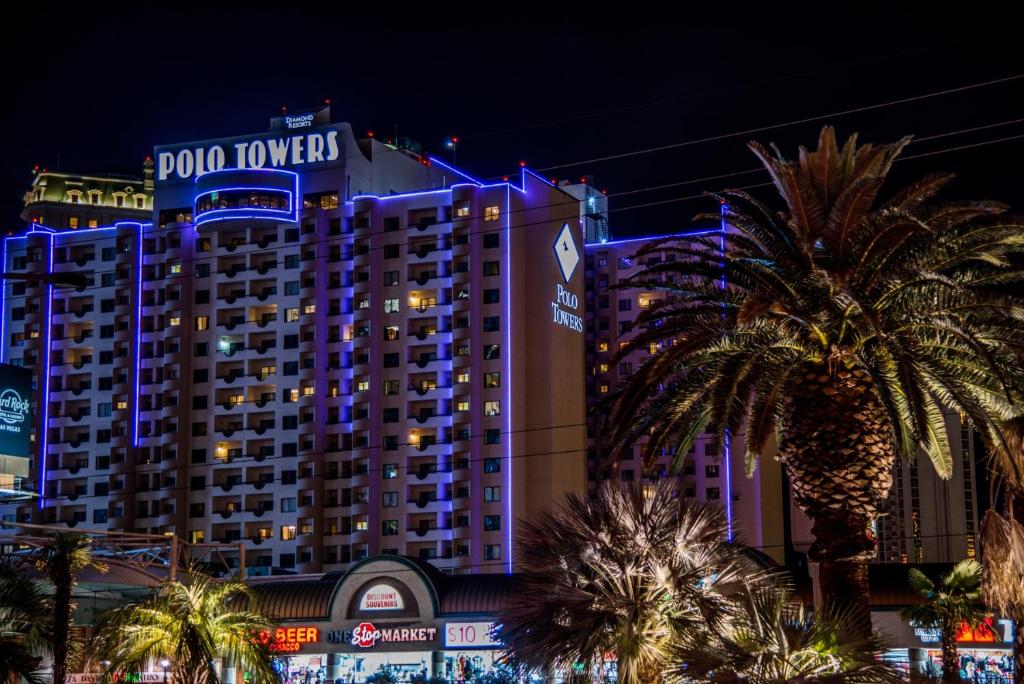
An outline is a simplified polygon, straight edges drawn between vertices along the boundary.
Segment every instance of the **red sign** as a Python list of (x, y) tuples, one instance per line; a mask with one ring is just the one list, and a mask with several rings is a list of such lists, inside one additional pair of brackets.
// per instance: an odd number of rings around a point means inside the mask
[(994, 629), (992, 617), (987, 617), (976, 625), (973, 629), (965, 622), (961, 624), (956, 635), (956, 641), (961, 642), (966, 642), (987, 643), (999, 641)]
[(302, 644), (318, 642), (319, 638), (319, 628), (306, 626), (304, 627), (296, 627), (278, 628), (272, 631), (262, 630), (257, 636), (258, 643), (266, 645), (269, 651), (275, 653), (283, 653), (298, 652)]
[(352, 632), (351, 644), (365, 648), (373, 647), (381, 636), (381, 631), (376, 629), (372, 623), (364, 622), (358, 625)]

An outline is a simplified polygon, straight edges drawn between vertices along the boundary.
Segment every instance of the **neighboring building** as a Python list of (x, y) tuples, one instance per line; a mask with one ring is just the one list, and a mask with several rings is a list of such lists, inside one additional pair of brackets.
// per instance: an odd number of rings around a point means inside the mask
[(75, 230), (108, 226), (123, 220), (150, 220), (153, 207), (153, 162), (147, 157), (144, 166), (144, 178), (110, 175), (82, 175), (36, 170), (30, 190), (25, 193), (21, 218), (28, 224), (37, 224), (51, 228)]
[(153, 222), (123, 221), (89, 231), (34, 223), (26, 233), (4, 240), (4, 269), (33, 272), (86, 271), (92, 282), (84, 292), (5, 283), (2, 361), (36, 368), (44, 430), (29, 486), (42, 497), (17, 509), (17, 520), (102, 529), (177, 534), (193, 542), (247, 542), (249, 568), (312, 571), (341, 568), (377, 553), (409, 554), (461, 572), (508, 572), (515, 561), (511, 544), (516, 519), (531, 516), (566, 491), (584, 490), (583, 306), (581, 202), (525, 169), (516, 181), (485, 185), (435, 160), (370, 139), (357, 141), (346, 124), (330, 124), (319, 111), (297, 130), (281, 117), (269, 133), (156, 148)]
[[(676, 258), (671, 250), (654, 249), (638, 257), (639, 252), (657, 240), (665, 240), (665, 247), (678, 246), (699, 235), (716, 234), (718, 229), (673, 235), (600, 242), (586, 245), (587, 285), (587, 374), (588, 424), (588, 478), (591, 488), (606, 477), (618, 479), (625, 485), (642, 481), (653, 482), (670, 476), (673, 454), (665, 452), (650, 469), (643, 466), (639, 446), (632, 447), (630, 456), (608, 472), (601, 446), (603, 417), (598, 409), (601, 401), (653, 354), (658, 353), (658, 348), (635, 352), (615, 363), (610, 360), (624, 343), (642, 331), (635, 327), (636, 317), (664, 294), (660, 292), (615, 288), (643, 267)], [(744, 437), (743, 433), (731, 435), (724, 443), (714, 436), (703, 434), (683, 460), (677, 478), (682, 496), (723, 505), (735, 537), (761, 550), (779, 562), (784, 560), (785, 525), (780, 465), (772, 458), (763, 458), (752, 477), (746, 477), (744, 460)]]

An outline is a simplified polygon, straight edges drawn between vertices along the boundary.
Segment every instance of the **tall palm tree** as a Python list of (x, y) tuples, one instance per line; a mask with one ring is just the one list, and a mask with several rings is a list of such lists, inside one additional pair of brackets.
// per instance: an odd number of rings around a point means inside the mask
[(816, 152), (801, 148), (796, 162), (753, 142), (751, 147), (770, 174), (785, 206), (777, 212), (743, 191), (724, 192), (718, 198), (728, 205), (729, 230), (720, 238), (694, 237), (691, 243), (659, 242), (644, 249), (665, 251), (675, 259), (644, 267), (626, 285), (665, 293), (637, 319), (642, 331), (619, 352), (622, 356), (655, 345), (662, 347), (617, 390), (606, 413), (613, 459), (639, 441), (649, 462), (665, 448), (674, 448), (677, 465), (699, 434), (746, 431), (747, 464), (750, 472), (774, 435), (779, 437), (778, 454), (792, 485), (795, 503), (812, 519), (815, 540), (808, 554), (818, 565), (819, 588), (824, 600), (851, 606), (866, 631), (869, 627), (867, 563), (875, 554), (874, 526), (880, 505), (890, 491), (894, 461), (924, 451), (944, 478), (953, 468), (942, 408), (958, 410), (991, 443), (1001, 443), (1000, 421), (1010, 418), (1024, 395), (1024, 370), (1016, 352), (1024, 300), (1003, 294), (994, 286), (1021, 277), (1008, 258), (1024, 244), (1022, 222), (1004, 217), (1005, 206), (990, 202), (928, 204), (952, 176), (932, 174), (883, 200), (878, 197), (892, 164), (909, 140), (883, 146), (858, 145), (852, 137), (840, 148), (830, 127), (823, 128)]
[(52, 635), (50, 622), (52, 617), (51, 601), (20, 560), (11, 556), (0, 558), (0, 683), (9, 684), (23, 678), (30, 684), (42, 684), (44, 680), (39, 666), (43, 656), (50, 654), (52, 647)]
[(850, 624), (848, 613), (821, 612), (812, 613), (796, 600), (787, 582), (780, 581), (775, 584), (752, 587), (737, 599), (741, 607), (719, 632), (694, 635), (673, 645), (670, 658), (674, 664), (666, 679), (671, 682), (691, 682), (702, 678), (719, 683), (743, 682), (747, 684), (783, 684), (787, 682), (801, 682), (805, 684), (888, 684), (905, 680), (903, 675), (894, 667), (878, 658), (884, 646), (876, 637), (859, 635), (855, 624)]
[(35, 558), (37, 569), (46, 574), (53, 588), (52, 609), (52, 633), (53, 677), (55, 682), (64, 682), (70, 653), (77, 652), (80, 641), (73, 629), (73, 612), (75, 608), (73, 593), (79, 572), (91, 566), (101, 572), (106, 572), (106, 566), (91, 556), (91, 538), (86, 534), (75, 532), (57, 532), (47, 544), (36, 551)]
[(962, 624), (974, 627), (989, 614), (981, 595), (982, 566), (974, 559), (965, 559), (956, 564), (953, 569), (937, 583), (915, 567), (909, 571), (908, 582), (911, 588), (922, 596), (922, 603), (901, 610), (903, 617), (922, 627), (940, 629), (941, 639), (943, 681), (948, 682), (960, 682), (959, 665), (956, 641), (956, 634)]
[(527, 569), (521, 575), (522, 600), (513, 602), (501, 613), (498, 637), (507, 645), (507, 657), (528, 667), (595, 670), (603, 664), (605, 654), (614, 653), (618, 663), (618, 681), (627, 684), (660, 682), (670, 645), (685, 631), (717, 630), (733, 609), (728, 596), (744, 583), (762, 581), (762, 572), (738, 547), (725, 542), (727, 522), (721, 509), (687, 501), (677, 496), (669, 483), (655, 487), (624, 489), (608, 483), (590, 500), (572, 494), (538, 519), (523, 522), (518, 540)]
[(114, 609), (99, 619), (91, 650), (110, 661), (109, 674), (143, 670), (151, 661), (169, 659), (173, 681), (179, 684), (219, 684), (219, 679), (213, 663), (219, 658), (229, 658), (240, 668), (251, 674), (251, 684), (277, 684), (278, 680), (271, 666), (269, 653), (257, 636), (273, 628), (272, 622), (258, 611), (255, 598), (245, 584), (235, 580), (220, 582), (195, 573), (189, 575), (187, 583), (165, 581), (156, 596), (144, 602)]

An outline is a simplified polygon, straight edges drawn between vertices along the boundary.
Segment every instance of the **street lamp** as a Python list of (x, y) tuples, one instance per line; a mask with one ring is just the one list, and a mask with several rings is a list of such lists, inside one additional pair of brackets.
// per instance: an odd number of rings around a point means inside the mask
[(164, 684), (166, 684), (168, 680), (167, 679), (167, 675), (168, 669), (170, 665), (170, 661), (167, 658), (161, 659), (159, 664), (163, 667), (163, 680)]

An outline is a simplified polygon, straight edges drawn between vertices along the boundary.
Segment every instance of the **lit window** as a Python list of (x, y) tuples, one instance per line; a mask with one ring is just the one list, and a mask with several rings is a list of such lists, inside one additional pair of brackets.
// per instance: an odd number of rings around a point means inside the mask
[(501, 386), (500, 377), (500, 372), (489, 372), (484, 374), (484, 388), (498, 388)]
[(127, 401), (122, 399), (123, 400), (118, 400), (116, 403), (116, 409), (119, 410), (123, 410), (127, 409), (128, 406)]
[(598, 368), (599, 372), (608, 372), (609, 368), (609, 367), (608, 363), (604, 362), (600, 363)]
[(357, 381), (356, 391), (367, 391), (369, 388), (369, 379), (365, 378), (362, 378)]
[(303, 313), (308, 315), (310, 314), (314, 314), (316, 308), (315, 303), (308, 303), (303, 308)]
[(361, 310), (362, 309), (368, 309), (370, 305), (370, 301), (368, 297), (366, 298), (361, 298), (356, 301), (356, 308)]
[(390, 396), (399, 394), (399, 382), (396, 378), (392, 380), (385, 380), (383, 387), (383, 392), (385, 396)]
[(303, 388), (303, 396), (312, 396), (314, 393), (314, 387), (313, 385), (309, 385), (304, 387)]
[(456, 378), (456, 383), (468, 383), (470, 380), (470, 374), (469, 370), (459, 372)]
[(385, 326), (384, 335), (384, 341), (393, 341), (398, 340), (400, 336), (399, 331), (399, 326), (395, 325), (391, 325), (389, 326)]
[(386, 314), (399, 312), (400, 310), (399, 298), (387, 298), (384, 302), (384, 313)]
[(172, 314), (169, 318), (169, 326), (180, 326), (180, 314)]
[(604, 394), (609, 392), (609, 385), (607, 384), (601, 384), (599, 390), (601, 394)]
[(398, 475), (398, 464), (385, 464), (382, 471), (383, 479), (397, 479)]
[(180, 262), (172, 262), (170, 265), (170, 272), (172, 275), (181, 274), (182, 270), (182, 266)]
[(501, 490), (500, 486), (492, 486), (488, 487), (484, 487), (483, 491), (484, 497), (484, 501), (489, 502), (496, 502), (501, 500)]
[(608, 342), (604, 341), (598, 343), (598, 352), (607, 352), (608, 350)]
[(486, 206), (484, 212), (484, 221), (495, 221), (499, 219), (500, 213), (500, 209), (499, 205)]
[(357, 531), (366, 531), (368, 528), (368, 521), (365, 519), (359, 519), (354, 522), (354, 529)]
[[(79, 219), (76, 217), (69, 217), (69, 227), (72, 229), (77, 229), (79, 226)], [(77, 202), (77, 195), (74, 200)]]
[(195, 330), (199, 331), (203, 331), (208, 330), (209, 326), (209, 316), (195, 316)]
[(286, 322), (294, 322), (298, 321), (299, 317), (299, 310), (296, 306), (296, 308), (285, 308), (285, 318)]
[(654, 342), (652, 342), (649, 346), (649, 352), (651, 355), (655, 355), (658, 351), (659, 347), (658, 343)]
[(89, 219), (87, 223), (88, 227), (90, 228), (94, 228), (98, 227), (98, 220), (94, 219)]
[(470, 409), (470, 402), (467, 400), (458, 401), (456, 410), (460, 412), (469, 411)]
[(297, 402), (298, 398), (298, 389), (289, 389), (288, 392), (288, 402), (292, 403)]
[(281, 539), (286, 541), (290, 540), (294, 540), (296, 536), (296, 525), (282, 525), (281, 528)]
[(485, 404), (484, 412), (486, 416), (496, 416), (500, 415), (500, 401), (496, 400), (492, 400), (490, 401), (486, 401)]
[(470, 212), (470, 208), (468, 203), (464, 203), (459, 205), (456, 209), (456, 217), (465, 217), (469, 216)]
[(501, 560), (501, 548), (500, 544), (491, 544), (489, 545), (485, 545), (485, 559), (490, 561), (495, 560)]

